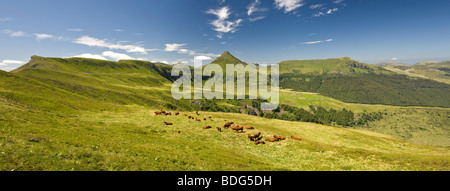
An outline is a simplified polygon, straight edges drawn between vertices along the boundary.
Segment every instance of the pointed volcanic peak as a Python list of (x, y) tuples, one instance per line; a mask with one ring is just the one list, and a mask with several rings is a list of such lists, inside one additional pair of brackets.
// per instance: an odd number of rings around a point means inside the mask
[(229, 51), (225, 51), (222, 55), (214, 60), (211, 64), (218, 64), (223, 67), (227, 66), (225, 65), (228, 64), (243, 64), (245, 65), (246, 63), (241, 61), (241, 60), (233, 56)]

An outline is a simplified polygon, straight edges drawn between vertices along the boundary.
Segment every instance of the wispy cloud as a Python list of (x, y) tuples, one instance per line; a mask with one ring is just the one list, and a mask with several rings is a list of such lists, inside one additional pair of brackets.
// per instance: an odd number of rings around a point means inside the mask
[(310, 45), (315, 44), (327, 42), (331, 42), (335, 40), (331, 39), (326, 39), (328, 40), (319, 41), (315, 41), (303, 42), (302, 44)]
[(124, 32), (124, 30), (120, 29), (116, 29), (113, 31), (118, 32)]
[(77, 32), (81, 32), (84, 30), (77, 28), (69, 28), (65, 30), (68, 30), (66, 31)]
[(261, 2), (258, 0), (256, 0), (254, 1), (247, 6), (247, 12), (248, 16), (250, 16), (254, 13), (260, 12), (264, 12), (268, 10), (265, 8), (260, 8)]
[(237, 31), (243, 20), (242, 19), (238, 19), (234, 21), (230, 21), (226, 19), (228, 19), (230, 14), (231, 14), (229, 7), (226, 6), (215, 10), (213, 9), (208, 10), (206, 13), (215, 15), (218, 18), (209, 23), (215, 27), (212, 29), (220, 33), (216, 36), (219, 38), (222, 38), (223, 33), (229, 33), (229, 32), (233, 33)]
[(285, 14), (286, 13), (288, 13), (298, 8), (303, 6), (305, 4), (301, 3), (304, 1), (302, 0), (275, 0), (275, 5), (278, 10), (284, 9)]
[(29, 36), (28, 34), (22, 31), (13, 31), (9, 29), (5, 29), (7, 30), (3, 30), (2, 32), (11, 36), (12, 37), (18, 37)]
[(0, 66), (5, 66), (11, 64), (24, 64), (27, 62), (15, 60), (2, 60), (4, 61), (0, 62)]
[(312, 9), (318, 9), (323, 7), (325, 5), (323, 4), (313, 4), (312, 6), (311, 4), (309, 8)]
[(342, 3), (344, 0), (334, 0), (333, 3), (338, 4)]
[(147, 54), (147, 50), (148, 51), (152, 49), (146, 49), (140, 45), (125, 45), (118, 43), (111, 43), (104, 40), (99, 39), (87, 36), (83, 36), (73, 41), (73, 43), (86, 45), (91, 47), (95, 47), (108, 48), (112, 50), (123, 50), (130, 53), (136, 53)]
[(319, 12), (313, 15), (313, 17), (317, 17), (329, 15), (339, 10), (338, 8), (332, 8), (334, 9), (330, 9), (325, 12)]
[(53, 35), (47, 34), (42, 34), (37, 33), (33, 34), (35, 35), (37, 41), (40, 41), (44, 39), (53, 39), (54, 37)]
[(6, 17), (4, 18), (0, 18), (0, 22), (4, 22), (9, 21), (12, 19), (7, 17)]
[(258, 20), (264, 19), (266, 16), (257, 16), (259, 17), (249, 18), (250, 23), (251, 22), (254, 22)]

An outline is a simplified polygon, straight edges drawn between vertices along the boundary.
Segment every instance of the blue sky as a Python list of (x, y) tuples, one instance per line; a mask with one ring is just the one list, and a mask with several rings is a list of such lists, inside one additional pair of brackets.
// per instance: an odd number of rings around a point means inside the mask
[(413, 64), (420, 61), (443, 60), (450, 60), (450, 1), (446, 0), (247, 0), (166, 0), (162, 1), (150, 0), (35, 0), (0, 0), (0, 69), (9, 71), (27, 62), (32, 55), (51, 57), (90, 57), (109, 60), (130, 59), (138, 59), (162, 62), (172, 64), (180, 62), (192, 63), (194, 56), (204, 56), (213, 59), (218, 55), (227, 50), (242, 60), (250, 63), (271, 64), (286, 60), (299, 59), (317, 59), (341, 57), (347, 56), (359, 61), (370, 63), (393, 61)]

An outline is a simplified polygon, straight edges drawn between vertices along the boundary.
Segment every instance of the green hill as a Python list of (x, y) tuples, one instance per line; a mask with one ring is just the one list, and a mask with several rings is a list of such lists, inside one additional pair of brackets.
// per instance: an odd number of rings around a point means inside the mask
[[(33, 56), (30, 62), (12, 72), (0, 71), (0, 143), (2, 147), (0, 155), (0, 170), (210, 170), (449, 170), (449, 148), (417, 145), (389, 136), (362, 129), (346, 129), (310, 123), (275, 120), (242, 114), (201, 112), (199, 116), (190, 111), (197, 109), (197, 102), (188, 100), (175, 100), (171, 97), (170, 90), (171, 85), (170, 66), (142, 61), (127, 60), (116, 62), (79, 58), (62, 59)], [(243, 133), (237, 133), (224, 128), (222, 133), (215, 129), (203, 130), (203, 126), (221, 127), (225, 121), (234, 121), (237, 125), (254, 126), (257, 130), (247, 130)], [(264, 139), (279, 135), (287, 137), (284, 141), (256, 145), (247, 139), (247, 134), (253, 134), (261, 131)], [(153, 112), (161, 109), (180, 111), (182, 115), (162, 116), (153, 116)], [(204, 118), (211, 116), (213, 120), (190, 121), (184, 114)], [(302, 137), (303, 141), (290, 140), (290, 135)], [(162, 121), (173, 122), (174, 126), (165, 126)]]
[(279, 63), (280, 73), (307, 74), (321, 75), (322, 74), (343, 74), (347, 75), (356, 74), (388, 74), (393, 73), (379, 67), (363, 63), (358, 62), (347, 57), (341, 58), (309, 60), (298, 60), (284, 61)]
[(424, 62), (418, 63), (414, 65), (396, 64), (378, 64), (378, 66), (381, 66), (388, 70), (401, 74), (407, 75), (412, 77), (416, 77), (434, 80), (440, 82), (450, 84), (450, 61), (445, 61), (443, 62)]
[(397, 74), (377, 66), (360, 63), (349, 58), (339, 58), (337, 59), (294, 61), (286, 61), (280, 63), (280, 85), (282, 88), (291, 89), (298, 91), (315, 92), (346, 102), (354, 103), (375, 104), (395, 105), (402, 106), (425, 106), (450, 107), (450, 98), (446, 95), (450, 95), (450, 85), (426, 79)]

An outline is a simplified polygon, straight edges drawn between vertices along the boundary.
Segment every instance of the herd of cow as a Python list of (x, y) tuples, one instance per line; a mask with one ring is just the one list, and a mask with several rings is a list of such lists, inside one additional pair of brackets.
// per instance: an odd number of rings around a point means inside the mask
[[(250, 141), (254, 142), (255, 145), (264, 144), (265, 144), (266, 141), (271, 142), (276, 142), (281, 141), (287, 139), (283, 136), (274, 135), (272, 138), (265, 139), (263, 142), (263, 138), (261, 135), (261, 131), (253, 135), (248, 133), (248, 137)], [(221, 127), (216, 127), (216, 129), (220, 132), (222, 132), (222, 128), (228, 129), (229, 128), (237, 132), (243, 133), (245, 129), (250, 130), (254, 130), (255, 128), (251, 126), (238, 126), (233, 123), (235, 122), (227, 122)], [(184, 114), (189, 120), (202, 121), (202, 119), (196, 118), (200, 116), (198, 109), (195, 113), (196, 113), (197, 117), (193, 117), (187, 114)], [(161, 110), (162, 111), (158, 111), (154, 112), (154, 115), (159, 115), (168, 116), (172, 115), (172, 113), (167, 111)], [(302, 141), (302, 138), (293, 136), (291, 136), (291, 139), (299, 141)], [(162, 122), (166, 125), (173, 125), (173, 123), (172, 123), (164, 121)], [(210, 129), (213, 127), (209, 126), (205, 126), (201, 128), (204, 129)], [(175, 111), (174, 115), (178, 116), (180, 113)], [(213, 117), (208, 117), (209, 121), (215, 121), (211, 118)], [(207, 121), (207, 119), (208, 118), (203, 118), (203, 121)], [(181, 131), (177, 131), (177, 133), (181, 133)]]

